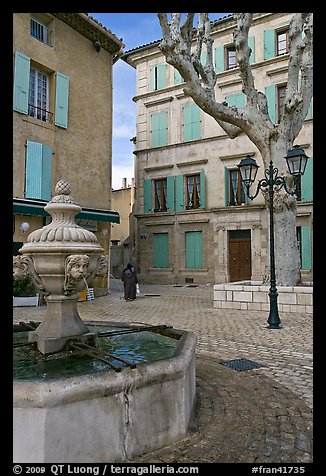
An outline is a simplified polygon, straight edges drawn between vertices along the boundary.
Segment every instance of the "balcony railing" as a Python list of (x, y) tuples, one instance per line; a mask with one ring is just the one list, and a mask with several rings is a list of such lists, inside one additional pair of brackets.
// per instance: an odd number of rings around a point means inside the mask
[(53, 113), (44, 109), (40, 107), (29, 104), (28, 107), (28, 115), (35, 118), (48, 123), (53, 123)]

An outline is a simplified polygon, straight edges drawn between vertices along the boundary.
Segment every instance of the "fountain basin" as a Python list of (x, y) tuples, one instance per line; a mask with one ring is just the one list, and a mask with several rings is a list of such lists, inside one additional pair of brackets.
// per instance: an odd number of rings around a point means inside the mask
[(82, 463), (125, 462), (136, 456), (171, 444), (186, 435), (195, 397), (195, 357), (196, 337), (189, 332), (172, 329), (170, 331), (178, 341), (176, 349), (172, 357), (138, 365), (134, 368), (124, 368), (118, 373), (111, 370), (86, 375), (48, 380), (23, 380), (14, 382), (13, 397), (14, 463)]

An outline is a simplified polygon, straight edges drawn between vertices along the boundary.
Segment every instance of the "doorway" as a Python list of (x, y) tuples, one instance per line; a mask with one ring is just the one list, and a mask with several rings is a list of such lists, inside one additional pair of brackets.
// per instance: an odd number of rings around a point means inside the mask
[(251, 230), (229, 230), (229, 266), (230, 282), (245, 280), (251, 280)]

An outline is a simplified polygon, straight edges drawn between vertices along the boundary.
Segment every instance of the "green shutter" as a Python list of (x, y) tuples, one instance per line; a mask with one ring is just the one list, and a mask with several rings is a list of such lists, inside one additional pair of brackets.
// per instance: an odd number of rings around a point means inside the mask
[(167, 268), (169, 265), (169, 252), (168, 233), (154, 233), (153, 236), (153, 268)]
[(156, 66), (157, 68), (157, 89), (161, 89), (166, 87), (166, 64), (160, 64)]
[(201, 64), (205, 67), (207, 58), (207, 51), (202, 51), (201, 54), (200, 60)]
[(225, 206), (229, 206), (229, 199), (230, 201), (229, 194), (229, 190), (230, 178), (229, 171), (227, 167), (224, 167), (224, 178), (225, 196)]
[(307, 161), (305, 172), (303, 176), (301, 178), (301, 201), (312, 201), (313, 199), (313, 159), (311, 156)]
[(151, 147), (159, 147), (167, 144), (167, 112), (161, 112), (157, 113), (153, 113), (151, 116)]
[(226, 97), (225, 100), (228, 104), (229, 106), (233, 106), (239, 108), (244, 108), (246, 105), (246, 97), (244, 93), (242, 92), (234, 94), (233, 94)]
[(186, 254), (186, 268), (198, 269), (202, 268), (202, 232), (186, 232), (185, 235), (186, 244), (185, 242)]
[(150, 179), (145, 179), (144, 182), (144, 213), (151, 213), (152, 211), (152, 180)]
[(174, 211), (175, 207), (175, 184), (174, 186), (175, 181), (175, 177), (174, 176), (171, 176), (167, 177), (167, 211)]
[(55, 109), (55, 125), (63, 128), (67, 128), (68, 122), (68, 98), (69, 82), (69, 78), (63, 74), (56, 72), (56, 86)]
[(256, 37), (252, 36), (248, 38), (248, 45), (251, 49), (251, 53), (249, 59), (250, 64), (253, 64), (255, 61), (255, 38)]
[(13, 109), (19, 112), (28, 115), (28, 103), (29, 87), (30, 65), (30, 58), (18, 51), (17, 51), (15, 55), (14, 85), (13, 88)]
[(264, 60), (266, 60), (275, 57), (275, 31), (272, 29), (268, 30), (264, 30)]
[(276, 108), (277, 104), (276, 95), (276, 86), (274, 85), (270, 85), (265, 87), (265, 93), (267, 101), (269, 116), (273, 124), (276, 124)]
[(25, 197), (44, 200), (51, 200), (52, 170), (52, 150), (47, 146), (37, 142), (27, 141), (26, 146), (26, 160), (25, 183)]
[(195, 104), (193, 104), (184, 106), (183, 111), (183, 139), (185, 142), (188, 141), (199, 139), (201, 135), (200, 132), (200, 108)]
[(215, 49), (215, 69), (216, 73), (223, 72), (224, 70), (224, 46), (220, 46), (216, 48)]
[(309, 106), (307, 114), (305, 120), (309, 120), (313, 118), (313, 114), (312, 101), (311, 101)]
[(200, 207), (202, 208), (206, 208), (206, 188), (205, 171), (203, 170), (201, 171), (200, 172)]
[(178, 70), (174, 68), (174, 85), (176, 85), (180, 84), (184, 82), (184, 80)]
[(175, 177), (175, 210), (178, 211), (184, 210), (184, 176), (182, 175), (178, 175), (176, 176)]
[(311, 233), (310, 226), (302, 226), (301, 229), (301, 252), (302, 256), (301, 265), (301, 269), (309, 270), (312, 269), (312, 262), (311, 241)]

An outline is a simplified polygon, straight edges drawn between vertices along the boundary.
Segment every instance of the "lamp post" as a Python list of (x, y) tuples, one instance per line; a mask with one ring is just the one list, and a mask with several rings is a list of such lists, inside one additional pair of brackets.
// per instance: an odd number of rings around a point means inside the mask
[[(251, 196), (249, 190), (255, 179), (259, 167), (254, 159), (250, 156), (246, 156), (238, 165), (242, 182), (246, 188), (246, 192), (250, 200), (253, 200), (258, 194), (260, 190), (269, 192), (269, 215), (270, 237), (270, 287), (269, 291), (270, 307), (268, 322), (270, 329), (279, 329), (281, 323), (278, 311), (277, 298), (278, 295), (276, 286), (275, 267), (274, 236), (274, 224), (273, 209), (274, 193), (284, 188), (289, 195), (296, 195), (296, 188), (292, 191), (288, 189), (285, 178), (278, 175), (278, 169), (273, 166), (273, 162), (270, 160), (269, 168), (264, 171), (265, 177), (258, 181), (256, 193)], [(289, 150), (285, 158), (287, 162), (289, 172), (294, 178), (295, 186), (299, 177), (304, 174), (308, 157), (300, 146), (294, 146), (292, 150)]]

